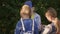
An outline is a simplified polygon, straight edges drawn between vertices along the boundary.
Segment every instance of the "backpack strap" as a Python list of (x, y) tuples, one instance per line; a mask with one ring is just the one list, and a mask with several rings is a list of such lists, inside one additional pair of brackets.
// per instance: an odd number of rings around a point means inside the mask
[(23, 22), (22, 17), (21, 20), (23, 31), (25, 31), (24, 23)]
[[(23, 31), (25, 31), (24, 23), (23, 22), (22, 17), (21, 19), (22, 27)], [(34, 21), (33, 19), (32, 28), (32, 34), (34, 34)]]
[(33, 19), (32, 30), (32, 34), (34, 34), (34, 21)]

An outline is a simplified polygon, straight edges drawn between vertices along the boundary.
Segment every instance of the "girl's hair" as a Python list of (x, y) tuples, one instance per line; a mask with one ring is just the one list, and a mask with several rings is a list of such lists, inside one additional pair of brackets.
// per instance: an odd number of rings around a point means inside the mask
[(57, 32), (55, 32), (60, 34), (60, 21), (57, 17), (55, 25), (57, 29)]
[(55, 9), (51, 7), (49, 9), (48, 7), (46, 14), (48, 14), (50, 16), (55, 18), (56, 20), (56, 22), (54, 23), (57, 30), (57, 34), (58, 33), (60, 32), (60, 26), (59, 19), (57, 17), (57, 13)]
[[(31, 16), (31, 10), (29, 6), (27, 5), (23, 5), (21, 11), (20, 12), (21, 17), (23, 16), (21, 14), (28, 15), (30, 18)], [(23, 12), (23, 10), (24, 10), (24, 11)]]
[(53, 18), (57, 17), (57, 13), (55, 9), (51, 7), (50, 6), (47, 10), (46, 14), (48, 14), (50, 16), (55, 17)]

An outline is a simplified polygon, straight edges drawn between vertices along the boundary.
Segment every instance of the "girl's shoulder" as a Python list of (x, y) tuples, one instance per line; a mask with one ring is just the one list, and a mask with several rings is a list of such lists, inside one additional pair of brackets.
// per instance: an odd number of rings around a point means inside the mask
[(18, 21), (16, 26), (21, 26), (21, 20)]
[(35, 12), (35, 16), (40, 17), (40, 15), (36, 13)]

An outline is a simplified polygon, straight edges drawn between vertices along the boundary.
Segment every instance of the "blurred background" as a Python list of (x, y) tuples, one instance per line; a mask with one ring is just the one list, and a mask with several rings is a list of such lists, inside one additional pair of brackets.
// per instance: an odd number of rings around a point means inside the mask
[[(0, 0), (0, 34), (14, 34), (14, 30), (17, 22), (20, 18), (20, 16), (19, 12), (21, 8), (25, 1), (28, 1), (26, 0)], [(36, 11), (41, 17), (42, 24), (46, 24), (45, 25), (49, 24), (49, 23), (46, 18), (45, 19), (44, 13), (48, 7), (52, 7), (56, 9), (58, 16), (59, 20), (60, 18), (60, 0), (31, 0), (35, 7), (36, 7)]]

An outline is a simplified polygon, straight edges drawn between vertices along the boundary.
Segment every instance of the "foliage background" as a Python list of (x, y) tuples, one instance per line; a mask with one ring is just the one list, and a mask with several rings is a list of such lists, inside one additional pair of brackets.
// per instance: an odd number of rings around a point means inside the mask
[[(17, 22), (20, 18), (19, 12), (22, 6), (26, 0), (0, 0), (0, 34), (14, 34), (14, 30)], [(40, 14), (42, 21), (41, 19), (43, 25), (44, 24), (49, 24), (49, 23), (46, 18), (45, 19), (44, 13), (48, 7), (52, 7), (56, 9), (58, 16), (59, 19), (60, 17), (60, 0), (31, 0), (36, 8), (36, 12), (39, 14)]]

